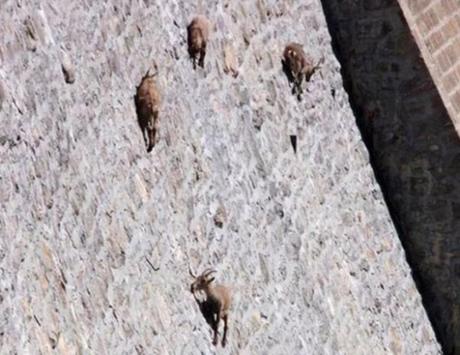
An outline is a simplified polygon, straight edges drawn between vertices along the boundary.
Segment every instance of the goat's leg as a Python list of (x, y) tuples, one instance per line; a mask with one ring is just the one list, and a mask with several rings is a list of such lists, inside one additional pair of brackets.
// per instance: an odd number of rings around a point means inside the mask
[(296, 79), (297, 94), (297, 98), (299, 101), (301, 100), (301, 96), (303, 92), (302, 87), (302, 76), (301, 76)]
[(150, 152), (153, 148), (155, 144), (156, 130), (156, 123), (157, 119), (156, 118), (156, 114), (153, 114), (153, 117), (150, 118), (148, 123), (148, 127), (147, 127), (149, 139), (148, 152)]
[(200, 50), (199, 67), (200, 65), (203, 69), (204, 67), (204, 60), (206, 52), (206, 44), (205, 42)]
[(148, 134), (148, 130), (146, 126), (142, 126), (142, 134), (145, 146), (148, 148), (149, 142)]
[(298, 96), (299, 96), (299, 89), (298, 82), (296, 78), (294, 78), (292, 88), (292, 94)]
[(291, 89), (291, 93), (294, 95), (296, 95), (297, 91), (297, 78), (293, 72), (291, 71), (290, 70), (289, 86)]
[(216, 314), (216, 318), (214, 322), (213, 328), (214, 332), (213, 341), (213, 345), (217, 345), (218, 343), (218, 331), (220, 319), (219, 314)]
[(150, 152), (153, 150), (154, 144), (154, 138), (155, 134), (154, 130), (149, 130), (149, 142), (148, 146), (147, 151)]
[(226, 345), (226, 339), (228, 327), (228, 315), (226, 314), (224, 315), (223, 316), (224, 326), (224, 330), (222, 342), (222, 347), (225, 347)]
[(300, 75), (298, 79), (298, 82), (299, 94), (302, 94), (303, 92), (302, 85), (303, 79), (303, 75)]

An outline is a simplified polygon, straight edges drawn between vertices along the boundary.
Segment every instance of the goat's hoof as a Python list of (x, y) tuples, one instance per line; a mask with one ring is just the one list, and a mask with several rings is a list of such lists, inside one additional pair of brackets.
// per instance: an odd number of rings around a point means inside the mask
[(226, 341), (224, 341), (226, 340), (222, 341), (222, 347), (225, 347), (226, 345)]

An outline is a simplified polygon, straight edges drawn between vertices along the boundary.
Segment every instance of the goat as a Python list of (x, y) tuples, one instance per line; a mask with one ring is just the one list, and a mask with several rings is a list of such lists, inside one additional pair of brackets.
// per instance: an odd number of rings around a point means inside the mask
[[(208, 268), (200, 276), (195, 276), (190, 268), (190, 275), (195, 279), (191, 286), (191, 291), (205, 319), (214, 332), (213, 341), (213, 345), (217, 345), (218, 341), (218, 331), (220, 320), (222, 319), (224, 323), (224, 331), (222, 341), (222, 345), (224, 348), (226, 344), (228, 325), (228, 314), (231, 303), (231, 293), (228, 287), (220, 284), (212, 285), (210, 284), (214, 281), (215, 277), (210, 277), (211, 274), (216, 272), (215, 270)], [(202, 301), (194, 294), (198, 291), (204, 291), (206, 298)]]
[(157, 69), (154, 74), (151, 74), (149, 69), (142, 79), (140, 84), (137, 88), (135, 99), (136, 109), (139, 123), (148, 152), (152, 150), (155, 144), (155, 140), (158, 124), (159, 111), (161, 100), (159, 90), (155, 83), (154, 78), (157, 74)]
[(282, 60), (283, 68), (287, 75), (290, 82), (293, 82), (293, 94), (297, 94), (299, 101), (303, 92), (302, 85), (303, 77), (308, 82), (312, 76), (320, 67), (325, 58), (321, 58), (315, 66), (311, 59), (306, 56), (301, 45), (297, 43), (292, 42), (285, 47)]
[(209, 21), (205, 16), (199, 15), (194, 18), (191, 22), (187, 28), (188, 38), (188, 51), (193, 63), (193, 68), (196, 69), (196, 61), (199, 54), (198, 65), (204, 68), (204, 60), (206, 53), (206, 48), (209, 37)]

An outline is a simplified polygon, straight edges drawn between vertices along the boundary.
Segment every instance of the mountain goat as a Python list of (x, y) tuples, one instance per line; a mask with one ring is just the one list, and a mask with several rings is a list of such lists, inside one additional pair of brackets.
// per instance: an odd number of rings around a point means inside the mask
[(199, 15), (193, 19), (187, 28), (188, 38), (188, 48), (189, 54), (192, 59), (194, 69), (196, 69), (196, 62), (198, 57), (198, 65), (204, 68), (204, 60), (206, 53), (206, 48), (209, 37), (209, 21), (205, 16)]
[[(229, 287), (219, 284), (211, 285), (215, 278), (209, 276), (217, 271), (207, 268), (200, 276), (195, 276), (190, 269), (190, 275), (195, 279), (191, 286), (191, 291), (204, 317), (213, 330), (214, 332), (213, 345), (217, 345), (218, 341), (218, 331), (220, 320), (222, 319), (224, 323), (224, 331), (222, 341), (222, 346), (225, 347), (228, 328), (228, 314), (231, 303), (231, 293)], [(199, 290), (205, 293), (205, 299), (202, 301), (195, 295)]]
[(302, 92), (302, 82), (305, 76), (306, 81), (308, 82), (313, 74), (319, 69), (324, 57), (315, 65), (310, 58), (307, 57), (300, 44), (292, 42), (287, 45), (284, 50), (282, 62), (284, 71), (285, 71), (288, 77), (289, 81), (293, 83), (293, 94), (297, 94), (298, 99), (300, 100)]
[(157, 70), (154, 74), (149, 74), (148, 70), (142, 79), (140, 84), (137, 88), (135, 99), (136, 108), (139, 124), (143, 134), (144, 140), (146, 144), (148, 153), (152, 150), (155, 144), (156, 133), (158, 128), (159, 109), (161, 101), (159, 89), (156, 85), (154, 78), (157, 74)]

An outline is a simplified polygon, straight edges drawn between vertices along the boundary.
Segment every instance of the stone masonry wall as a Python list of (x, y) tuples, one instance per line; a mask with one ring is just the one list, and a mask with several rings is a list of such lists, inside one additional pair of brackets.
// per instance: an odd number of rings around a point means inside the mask
[[(80, 1), (52, 0), (3, 0), (0, 6), (0, 80), (1, 84), (0, 140), (0, 354), (439, 354), (440, 350), (421, 301), (350, 108), (319, 1), (209, 1), (205, 2), (134, 0)], [(230, 318), (229, 343), (224, 350), (211, 346), (211, 333), (189, 291), (189, 265), (196, 271), (215, 265), (218, 280), (232, 285), (234, 301)], [(158, 83), (163, 96), (159, 141), (148, 155), (137, 124), (133, 98), (136, 86), (154, 58), (159, 66)], [(279, 58), (287, 41), (299, 41), (313, 58), (326, 57), (322, 70), (309, 83), (302, 102), (291, 95)], [(198, 11), (207, 14), (214, 24), (204, 70), (193, 71), (186, 51), (186, 25)], [(232, 44), (240, 64), (237, 79), (223, 73), (223, 46)], [(75, 68), (75, 83), (66, 85), (60, 64)], [(297, 154), (292, 150), (290, 135), (297, 136)]]
[(460, 1), (456, 0), (398, 0), (402, 10), (416, 40), (422, 55), (426, 62), (429, 70), (458, 132), (460, 135)]
[(429, 315), (446, 354), (460, 354), (460, 235), (460, 141), (458, 135), (429, 72), (426, 67), (399, 5), (396, 0), (353, 1), (323, 0), (329, 25), (341, 63), (351, 101), (364, 139), (369, 149), (373, 166), (403, 243)]

